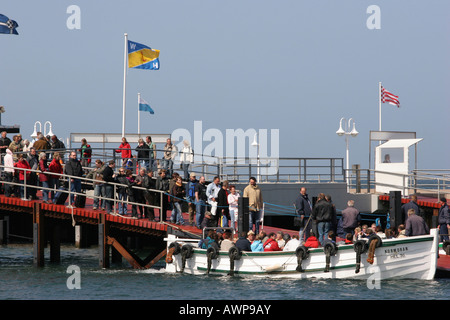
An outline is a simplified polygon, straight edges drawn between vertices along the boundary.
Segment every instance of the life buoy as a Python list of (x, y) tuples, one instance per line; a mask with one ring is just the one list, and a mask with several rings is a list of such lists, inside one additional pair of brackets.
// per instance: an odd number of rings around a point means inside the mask
[(326, 255), (326, 266), (324, 272), (329, 272), (330, 268), (330, 257), (335, 255), (337, 252), (337, 248), (336, 244), (332, 242), (327, 242), (324, 247), (324, 251)]
[(207, 258), (207, 274), (209, 274), (211, 267), (212, 263), (212, 259), (217, 259), (218, 255), (216, 248), (212, 247), (212, 246), (208, 248), (206, 252)]
[(447, 241), (444, 241), (442, 247), (446, 254), (446, 255), (450, 255), (450, 242), (449, 240), (445, 240)]
[(303, 245), (302, 246), (298, 246), (296, 249), (297, 263), (296, 271), (301, 272), (303, 272), (302, 265), (303, 260), (306, 260), (309, 256), (309, 249)]
[(181, 252), (181, 248), (179, 244), (177, 243), (179, 242), (172, 242), (169, 246), (169, 250), (173, 248), (174, 248), (173, 255), (176, 255), (180, 253)]
[(358, 240), (353, 244), (354, 246), (354, 250), (356, 253), (356, 266), (355, 273), (359, 273), (360, 269), (361, 258), (361, 254), (365, 253), (367, 250), (366, 241), (362, 240)]
[(368, 242), (367, 241), (367, 246), (370, 247), (370, 243), (375, 239), (377, 239), (378, 240), (376, 246), (376, 248), (380, 247), (382, 245), (382, 241), (380, 237), (378, 235), (374, 234), (370, 236)]
[(229, 274), (230, 276), (234, 276), (234, 261), (236, 260), (240, 260), (241, 256), (242, 258), (242, 253), (240, 249), (234, 246), (230, 248), (228, 252), (230, 261), (230, 270)]
[(194, 250), (192, 245), (188, 244), (186, 244), (181, 247), (181, 255), (182, 259), (181, 272), (183, 272), (185, 267), (186, 259), (190, 259), (193, 255)]
[(178, 243), (176, 242), (172, 242), (169, 246), (168, 248), (168, 252), (165, 259), (166, 263), (171, 263), (173, 262), (173, 258), (172, 257), (180, 252), (180, 247)]

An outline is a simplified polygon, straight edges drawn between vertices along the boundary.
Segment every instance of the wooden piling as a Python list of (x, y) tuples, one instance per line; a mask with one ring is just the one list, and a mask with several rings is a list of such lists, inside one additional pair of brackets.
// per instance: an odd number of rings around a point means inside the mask
[(107, 223), (105, 212), (104, 214), (103, 212), (99, 214), (98, 236), (99, 256), (99, 264), (101, 268), (109, 268), (110, 266), (110, 246), (108, 243), (108, 238), (109, 228), (108, 221)]
[(60, 243), (61, 229), (59, 224), (53, 223), (51, 227), (50, 246), (50, 262), (57, 263), (61, 262), (60, 261)]
[(43, 214), (40, 209), (40, 203), (36, 202), (33, 207), (33, 262), (35, 266), (40, 267), (44, 267), (44, 260), (45, 238), (45, 219)]

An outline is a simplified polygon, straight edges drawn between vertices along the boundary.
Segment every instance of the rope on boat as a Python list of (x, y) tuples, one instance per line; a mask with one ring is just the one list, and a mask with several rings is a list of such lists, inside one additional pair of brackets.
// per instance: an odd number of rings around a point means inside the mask
[(369, 239), (368, 244), (369, 249), (368, 250), (368, 256), (367, 261), (369, 264), (373, 264), (374, 260), (375, 249), (381, 246), (381, 239), (380, 237), (376, 235), (372, 235)]

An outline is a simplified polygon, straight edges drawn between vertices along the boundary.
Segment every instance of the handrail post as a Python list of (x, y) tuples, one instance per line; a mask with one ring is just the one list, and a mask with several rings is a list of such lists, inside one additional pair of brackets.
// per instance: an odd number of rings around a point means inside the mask
[[(116, 184), (114, 184), (113, 187), (113, 195), (112, 195), (114, 200), (113, 209), (113, 214), (116, 214), (116, 207), (117, 203), (116, 196)], [(122, 208), (123, 206), (123, 199), (121, 200), (122, 202)], [(117, 211), (118, 213), (118, 210)]]
[(23, 171), (24, 177), (24, 195), (22, 200), (28, 200), (27, 193), (27, 171), (28, 173), (27, 169), (24, 169), (24, 173)]

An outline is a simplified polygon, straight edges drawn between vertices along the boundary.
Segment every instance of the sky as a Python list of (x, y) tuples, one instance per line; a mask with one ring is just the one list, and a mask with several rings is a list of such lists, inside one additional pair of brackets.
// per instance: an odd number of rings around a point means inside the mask
[[(450, 1), (375, 1), (230, 0), (226, 1), (210, 0), (125, 1), (3, 0), (0, 12), (19, 23), (18, 36), (0, 34), (0, 103), (6, 110), (1, 119), (3, 125), (19, 124), (24, 139), (31, 135), (35, 121), (51, 121), (54, 134), (64, 139), (74, 132), (121, 133), (122, 123), (124, 32), (132, 40), (160, 50), (160, 71), (131, 69), (127, 70), (127, 94), (126, 133), (137, 133), (137, 92), (150, 103), (156, 114), (141, 113), (141, 133), (170, 133), (181, 127), (193, 131), (194, 121), (202, 121), (203, 129), (216, 128), (225, 134), (226, 129), (279, 129), (279, 156), (284, 157), (345, 157), (345, 139), (336, 135), (341, 117), (354, 119), (359, 136), (349, 139), (350, 163), (369, 168), (369, 131), (378, 129), (378, 83), (399, 97), (401, 108), (386, 104), (382, 104), (382, 131), (415, 131), (422, 140), (418, 146), (418, 168), (423, 169), (448, 169), (449, 149), (446, 143), (449, 136), (449, 70)], [(69, 29), (66, 22), (73, 15), (66, 10), (71, 4), (80, 7), (80, 29)], [(374, 16), (366, 11), (371, 4), (380, 7), (379, 29), (369, 29), (366, 22)]]

